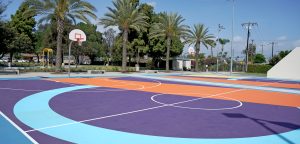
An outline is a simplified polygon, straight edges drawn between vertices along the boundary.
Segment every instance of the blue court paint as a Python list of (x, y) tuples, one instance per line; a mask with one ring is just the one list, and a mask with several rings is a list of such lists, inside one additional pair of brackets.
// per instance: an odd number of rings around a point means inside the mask
[(38, 77), (26, 77), (22, 78), (0, 78), (0, 80), (39, 80), (42, 78)]
[(158, 77), (144, 76), (140, 76), (136, 75), (132, 77), (134, 77), (145, 78), (159, 80), (163, 80), (177, 82), (181, 82), (197, 84), (211, 85), (214, 86), (228, 87), (242, 89), (247, 89), (258, 90), (267, 91), (278, 92), (287, 93), (296, 94), (300, 94), (300, 90), (290, 89), (281, 88), (277, 88), (265, 86), (253, 86), (247, 85), (233, 84), (225, 83), (213, 82), (201, 81), (178, 79), (168, 78)]
[[(97, 144), (101, 143), (106, 144), (201, 144), (199, 143), (208, 144), (260, 144), (264, 143), (277, 144), (286, 144), (288, 143), (277, 135), (273, 135), (257, 137), (243, 138), (214, 139), (199, 139), (177, 138), (166, 137), (150, 136), (138, 134), (129, 133), (117, 131), (101, 128), (83, 123), (76, 123), (76, 121), (69, 119), (58, 114), (51, 109), (48, 104), (49, 100), (57, 95), (67, 92), (76, 90), (90, 88), (94, 88), (91, 86), (75, 86), (73, 87), (69, 87), (46, 91), (29, 96), (23, 99), (16, 104), (14, 108), (14, 112), (17, 118), (24, 123), (29, 126), (35, 129), (64, 124), (71, 124), (67, 125), (40, 130), (39, 131), (54, 137), (67, 141), (75, 143), (83, 144), (87, 143), (92, 144)], [(281, 137), (284, 137), (290, 141), (296, 143), (300, 143), (299, 134), (300, 136), (300, 129), (280, 134)]]
[(32, 142), (25, 136), (15, 127), (1, 115), (0, 116), (0, 143), (3, 144), (33, 144), (33, 142)]

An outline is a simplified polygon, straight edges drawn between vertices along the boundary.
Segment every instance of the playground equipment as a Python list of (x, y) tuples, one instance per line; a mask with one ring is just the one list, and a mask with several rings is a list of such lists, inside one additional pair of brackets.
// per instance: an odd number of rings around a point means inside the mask
[(269, 78), (287, 79), (294, 80), (300, 80), (300, 47), (297, 47), (273, 67), (273, 68), (268, 71), (267, 76)]
[(47, 62), (47, 67), (51, 66), (50, 65), (50, 59), (53, 55), (53, 50), (50, 48), (44, 48), (42, 51), (42, 58), (43, 66), (44, 68)]

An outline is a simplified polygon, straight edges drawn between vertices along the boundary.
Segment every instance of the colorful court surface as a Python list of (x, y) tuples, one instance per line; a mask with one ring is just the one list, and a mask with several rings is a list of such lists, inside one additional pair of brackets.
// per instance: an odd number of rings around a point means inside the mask
[(27, 143), (58, 144), (74, 143), (87, 144), (300, 144), (300, 81), (275, 80), (263, 78), (215, 77), (205, 77), (193, 75), (147, 75), (138, 74), (114, 77), (64, 78), (46, 78), (6, 79), (0, 80), (0, 108), (1, 112), (0, 123), (0, 144), (23, 144)]

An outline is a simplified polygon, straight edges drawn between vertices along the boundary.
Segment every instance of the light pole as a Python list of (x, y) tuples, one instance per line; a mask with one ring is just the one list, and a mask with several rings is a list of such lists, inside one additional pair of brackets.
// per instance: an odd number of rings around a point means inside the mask
[(69, 49), (68, 62), (68, 76), (70, 79), (70, 70), (71, 56), (71, 48), (74, 41), (71, 41), (69, 44)]
[(231, 55), (230, 70), (230, 75), (232, 75), (233, 67), (233, 46), (234, 32), (234, 20), (235, 6), (235, 0), (231, 0), (232, 2), (232, 30), (231, 45)]
[[(216, 41), (219, 41), (219, 36), (221, 31), (225, 29), (224, 26), (223, 27), (220, 23), (218, 26), (218, 32)], [(216, 71), (218, 74), (218, 67), (219, 63), (218, 65), (219, 61), (219, 57), (218, 50), (217, 51), (217, 67)]]

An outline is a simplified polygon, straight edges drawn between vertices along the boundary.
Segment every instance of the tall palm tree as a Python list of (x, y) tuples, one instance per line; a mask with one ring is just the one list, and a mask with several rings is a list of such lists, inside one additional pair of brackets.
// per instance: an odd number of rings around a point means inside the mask
[(45, 17), (42, 17), (39, 21), (40, 23), (46, 21), (51, 21), (49, 20), (55, 19), (57, 24), (57, 40), (56, 61), (56, 69), (58, 72), (61, 67), (62, 61), (62, 39), (63, 35), (64, 27), (66, 20), (71, 20), (75, 23), (76, 23), (76, 19), (78, 19), (87, 23), (89, 23), (90, 22), (88, 18), (89, 17), (96, 19), (98, 17), (93, 13), (96, 12), (96, 8), (91, 4), (83, 0), (27, 0), (27, 1), (31, 6), (31, 7), (38, 15), (42, 15)]
[(170, 52), (172, 38), (173, 39), (177, 37), (181, 37), (185, 35), (188, 31), (188, 26), (182, 24), (184, 20), (182, 16), (177, 14), (178, 13), (167, 13), (165, 12), (160, 15), (159, 16), (159, 20), (158, 22), (153, 24), (152, 28), (150, 30), (150, 38), (161, 37), (165, 38), (167, 42), (166, 62), (166, 71), (169, 71), (169, 66)]
[(119, 28), (122, 32), (123, 41), (122, 42), (122, 71), (126, 72), (127, 58), (127, 50), (128, 34), (130, 31), (130, 29), (135, 29), (133, 30), (140, 31), (141, 29), (145, 29), (148, 25), (147, 21), (145, 21), (149, 18), (143, 13), (138, 11), (136, 3), (132, 2), (132, 0), (114, 0), (113, 2), (114, 8), (108, 8), (109, 12), (105, 14), (105, 17), (100, 19), (100, 24), (104, 25), (105, 27), (114, 26), (118, 26)]
[(216, 43), (214, 40), (208, 40), (208, 44), (210, 47), (211, 53), (211, 57), (213, 57), (213, 48), (215, 48), (217, 44)]
[(195, 24), (193, 29), (191, 30), (190, 30), (185, 42), (191, 45), (194, 44), (195, 44), (195, 60), (196, 58), (195, 65), (195, 71), (198, 71), (199, 69), (198, 61), (199, 57), (201, 43), (202, 44), (207, 48), (208, 48), (209, 42), (213, 40), (214, 36), (208, 33), (208, 28), (204, 28), (206, 27), (202, 24)]

